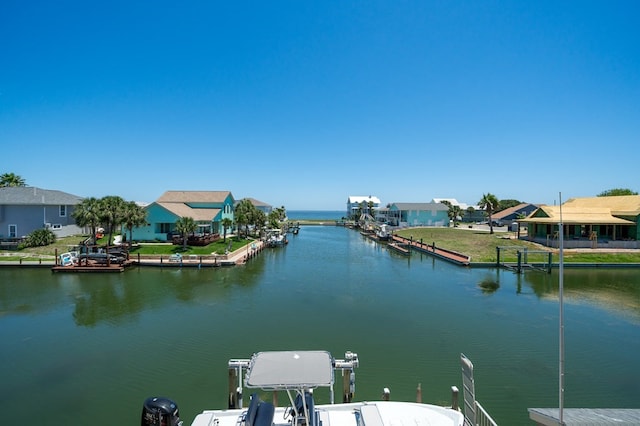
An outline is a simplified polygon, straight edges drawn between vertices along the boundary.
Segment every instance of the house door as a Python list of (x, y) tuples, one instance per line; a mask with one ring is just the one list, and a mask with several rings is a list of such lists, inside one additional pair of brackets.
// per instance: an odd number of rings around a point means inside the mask
[(8, 237), (11, 238), (17, 238), (17, 225), (8, 225)]

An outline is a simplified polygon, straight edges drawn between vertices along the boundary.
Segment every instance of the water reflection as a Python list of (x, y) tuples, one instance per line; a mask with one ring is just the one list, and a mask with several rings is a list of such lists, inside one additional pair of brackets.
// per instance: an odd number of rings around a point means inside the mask
[[(253, 351), (273, 349), (326, 349), (338, 355), (347, 349), (360, 353), (362, 364), (358, 374), (358, 399), (378, 398), (383, 385), (391, 388), (395, 399), (413, 399), (416, 384), (422, 382), (425, 401), (446, 401), (450, 385), (459, 385), (459, 352), (465, 352), (475, 363), (478, 375), (476, 385), (481, 401), (502, 424), (526, 424), (526, 407), (554, 405), (556, 385), (558, 271), (517, 274), (509, 270), (465, 268), (445, 263), (425, 254), (415, 253), (410, 257), (399, 256), (349, 230), (331, 227), (305, 227), (286, 247), (265, 251), (242, 267), (206, 269), (133, 268), (121, 274), (92, 275), (52, 274), (47, 270), (0, 269), (0, 365), (4, 366), (0, 397), (0, 409), (9, 414), (8, 422), (33, 423), (64, 406), (64, 416), (51, 424), (88, 424), (93, 413), (103, 410), (103, 401), (121, 401), (111, 414), (129, 425), (139, 421), (139, 403), (150, 394), (162, 393), (178, 400), (186, 420), (202, 409), (224, 406), (226, 399), (226, 363), (229, 358), (250, 356)], [(640, 346), (640, 269), (575, 269), (565, 268), (565, 300), (570, 305), (567, 314), (568, 360), (567, 401), (575, 406), (636, 406), (640, 372), (633, 368)], [(495, 290), (484, 292), (479, 283), (497, 284)], [(33, 394), (44, 402), (33, 408)], [(107, 417), (92, 424), (111, 424)]]

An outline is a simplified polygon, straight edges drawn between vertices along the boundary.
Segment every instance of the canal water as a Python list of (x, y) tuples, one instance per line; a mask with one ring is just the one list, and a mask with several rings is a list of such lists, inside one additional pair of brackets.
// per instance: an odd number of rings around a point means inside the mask
[[(176, 400), (186, 425), (204, 408), (224, 408), (227, 402), (227, 359), (248, 357), (257, 350), (326, 349), (339, 359), (349, 350), (359, 354), (360, 366), (356, 371), (356, 399), (378, 399), (384, 387), (390, 387), (392, 400), (414, 400), (416, 385), (421, 384), (424, 401), (449, 404), (451, 385), (461, 386), (459, 355), (464, 352), (475, 364), (477, 398), (501, 425), (529, 424), (527, 407), (558, 407), (558, 274), (530, 271), (520, 276), (506, 270), (461, 268), (417, 253), (404, 258), (346, 228), (327, 226), (307, 226), (290, 238), (289, 246), (266, 250), (243, 266), (206, 269), (138, 268), (119, 274), (55, 274), (43, 269), (0, 269), (0, 409), (7, 424), (87, 425), (138, 424), (143, 400), (149, 396), (165, 396)], [(565, 407), (615, 407), (640, 408), (640, 269), (599, 269), (577, 270), (565, 268), (566, 372)], [(483, 292), (480, 282), (498, 282), (498, 290)], [(327, 402), (328, 396), (318, 392), (319, 402)]]

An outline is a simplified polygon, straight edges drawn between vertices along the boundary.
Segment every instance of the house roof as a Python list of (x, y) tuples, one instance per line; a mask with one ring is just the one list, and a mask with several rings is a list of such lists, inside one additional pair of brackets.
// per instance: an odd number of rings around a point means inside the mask
[(371, 201), (375, 204), (380, 204), (380, 200), (378, 197), (372, 196), (349, 196), (348, 199), (348, 203), (352, 204), (356, 203), (367, 202)]
[(610, 210), (611, 214), (621, 216), (636, 216), (640, 215), (640, 195), (629, 195), (625, 196), (592, 197), (588, 198), (573, 198), (566, 201), (563, 206), (580, 208), (584, 209), (595, 208), (605, 208)]
[(560, 223), (560, 213), (562, 213), (562, 222), (570, 224), (631, 225), (635, 225), (635, 222), (621, 218), (620, 216), (636, 217), (640, 215), (640, 196), (636, 195), (630, 195), (626, 196), (597, 197), (581, 198), (573, 198), (568, 200), (561, 206), (542, 206), (520, 222), (531, 223)]
[[(272, 207), (271, 205), (265, 202), (260, 201), (256, 199), (248, 197), (246, 197), (242, 199), (244, 199), (249, 200), (252, 204), (253, 205), (257, 207), (261, 206), (266, 207)], [(235, 203), (237, 204), (243, 200), (239, 200)]]
[(496, 213), (492, 214), (492, 218), (498, 220), (513, 214), (516, 214), (523, 210), (529, 206), (533, 206), (537, 208), (540, 206), (528, 203), (522, 203), (515, 206), (508, 208)]
[(421, 211), (427, 210), (448, 211), (449, 207), (445, 204), (441, 203), (410, 203), (399, 202), (391, 204), (394, 206), (399, 210), (408, 211), (408, 210)]
[(223, 203), (230, 194), (230, 191), (167, 191), (159, 197), (155, 202), (162, 203), (201, 203), (205, 202), (214, 203)]
[(167, 191), (161, 195), (155, 203), (163, 208), (179, 217), (190, 217), (199, 222), (206, 221), (211, 221), (218, 215), (221, 210), (220, 208), (213, 208), (191, 207), (189, 203), (198, 204), (208, 203), (215, 204), (222, 204), (231, 195), (230, 191)]
[(48, 190), (35, 187), (2, 187), (0, 190), (0, 204), (5, 205), (75, 205), (80, 203), (84, 198), (57, 190)]
[(187, 204), (181, 203), (155, 203), (162, 207), (179, 217), (190, 217), (197, 221), (210, 221), (219, 213), (221, 209), (203, 208), (190, 208)]

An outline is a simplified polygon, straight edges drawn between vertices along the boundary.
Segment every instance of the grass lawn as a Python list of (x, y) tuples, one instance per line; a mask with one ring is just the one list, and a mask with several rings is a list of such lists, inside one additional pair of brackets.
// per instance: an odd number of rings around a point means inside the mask
[(142, 255), (158, 255), (179, 253), (189, 255), (212, 255), (214, 252), (220, 255), (224, 255), (227, 249), (231, 252), (250, 244), (253, 240), (231, 238), (227, 236), (226, 242), (221, 239), (206, 246), (187, 246), (185, 251), (182, 245), (164, 244), (141, 244), (133, 248), (130, 252), (133, 256), (138, 253)]
[[(530, 251), (542, 251), (546, 253), (528, 253), (528, 262), (540, 262), (545, 263), (549, 260), (547, 252), (553, 252), (552, 260), (555, 264), (559, 261), (558, 251), (547, 247), (509, 237), (514, 237), (514, 232), (498, 232), (491, 234), (487, 231), (456, 228), (411, 228), (398, 231), (397, 235), (407, 238), (413, 237), (414, 240), (429, 244), (435, 243), (439, 247), (455, 251), (470, 256), (472, 262), (495, 262), (497, 255), (496, 247), (513, 247), (513, 250), (506, 249), (501, 251), (501, 260), (509, 262), (517, 262), (516, 249), (526, 248)], [(596, 250), (592, 253), (584, 252), (573, 252), (569, 250), (564, 250), (564, 263), (640, 263), (640, 249), (636, 252), (604, 253)]]

